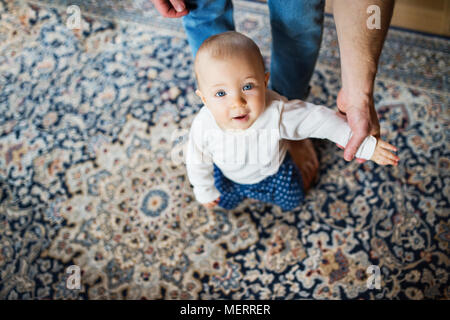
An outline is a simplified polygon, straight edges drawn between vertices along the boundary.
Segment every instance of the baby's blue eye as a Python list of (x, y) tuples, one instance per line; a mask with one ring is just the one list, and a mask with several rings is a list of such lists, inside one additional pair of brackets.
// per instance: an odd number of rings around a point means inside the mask
[(218, 91), (215, 95), (215, 96), (220, 97), (226, 96), (224, 95), (227, 94), (223, 91)]
[(253, 85), (251, 84), (246, 84), (243, 88), (243, 90), (249, 90), (253, 88)]

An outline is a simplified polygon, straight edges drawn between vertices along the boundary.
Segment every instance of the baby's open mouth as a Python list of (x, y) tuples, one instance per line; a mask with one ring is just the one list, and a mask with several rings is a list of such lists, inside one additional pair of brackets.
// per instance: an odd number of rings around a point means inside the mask
[(244, 114), (246, 115), (236, 116), (238, 117), (233, 117), (233, 119), (238, 120), (247, 120), (248, 118), (248, 114)]

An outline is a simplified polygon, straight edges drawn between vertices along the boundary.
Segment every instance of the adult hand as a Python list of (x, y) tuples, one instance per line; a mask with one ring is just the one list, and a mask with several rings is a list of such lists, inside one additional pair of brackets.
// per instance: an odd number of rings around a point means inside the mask
[(188, 14), (189, 12), (184, 1), (185, 0), (151, 0), (158, 12), (163, 16), (169, 18), (179, 18)]
[[(352, 136), (346, 146), (344, 153), (344, 159), (347, 161), (351, 161), (362, 142), (368, 135), (372, 135), (378, 138), (380, 135), (380, 127), (377, 114), (374, 106), (373, 95), (359, 92), (350, 92), (343, 87), (339, 92), (337, 98), (337, 104), (339, 111), (345, 114), (348, 123), (352, 131)], [(357, 159), (357, 162), (362, 163), (367, 160), (362, 159)]]

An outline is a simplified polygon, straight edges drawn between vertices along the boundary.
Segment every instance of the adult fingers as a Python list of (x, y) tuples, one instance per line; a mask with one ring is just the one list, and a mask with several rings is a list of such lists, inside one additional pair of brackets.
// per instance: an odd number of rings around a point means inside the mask
[(172, 13), (173, 11), (174, 18), (178, 18), (187, 15), (189, 12), (184, 1), (185, 0), (170, 0), (170, 2), (172, 5)]
[(373, 104), (372, 103), (372, 107), (370, 109), (370, 135), (372, 135), (378, 138), (380, 137), (380, 126), (378, 116)]
[(364, 127), (358, 127), (354, 129), (353, 134), (350, 139), (345, 149), (344, 154), (344, 159), (347, 161), (351, 161), (356, 153), (356, 152), (361, 144), (368, 134), (367, 129), (364, 129)]
[[(170, 2), (167, 0), (152, 0), (152, 2), (159, 13), (163, 16), (169, 18), (178, 18), (183, 16), (189, 13), (185, 5), (183, 0), (172, 0)], [(176, 4), (176, 8), (172, 2), (172, 1)], [(181, 8), (185, 8), (180, 11), (177, 11), (181, 9)]]
[(184, 2), (184, 0), (170, 0), (170, 2), (175, 10), (179, 13), (183, 12), (186, 8), (186, 6)]
[(348, 124), (352, 132), (352, 135), (350, 139), (345, 148), (344, 155), (344, 159), (347, 161), (351, 161), (356, 153), (363, 140), (369, 135), (369, 121), (370, 119), (369, 110), (365, 109), (355, 108), (351, 108), (347, 110), (347, 118)]

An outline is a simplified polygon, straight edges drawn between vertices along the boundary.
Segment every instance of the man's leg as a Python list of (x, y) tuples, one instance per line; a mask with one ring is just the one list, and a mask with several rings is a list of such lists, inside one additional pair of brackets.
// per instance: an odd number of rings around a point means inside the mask
[(314, 70), (320, 47), (322, 36), (324, 4), (326, 0), (268, 0), (272, 33), (271, 79), (270, 80), (271, 88), (290, 99), (306, 99), (308, 92), (309, 82)]
[[(309, 82), (313, 73), (319, 51), (322, 37), (324, 4), (326, 0), (268, 0), (272, 32), (272, 46), (270, 86), (274, 90), (290, 99), (306, 99), (309, 92)], [(299, 141), (288, 141), (288, 149), (294, 161), (301, 170), (305, 191), (309, 189), (318, 171), (318, 162), (316, 153), (310, 140), (303, 140)]]
[(233, 17), (233, 6), (231, 0), (186, 0), (187, 7), (190, 11), (189, 14), (183, 17), (183, 25), (194, 57), (201, 44), (209, 37), (216, 34), (228, 31), (233, 31), (235, 28)]

